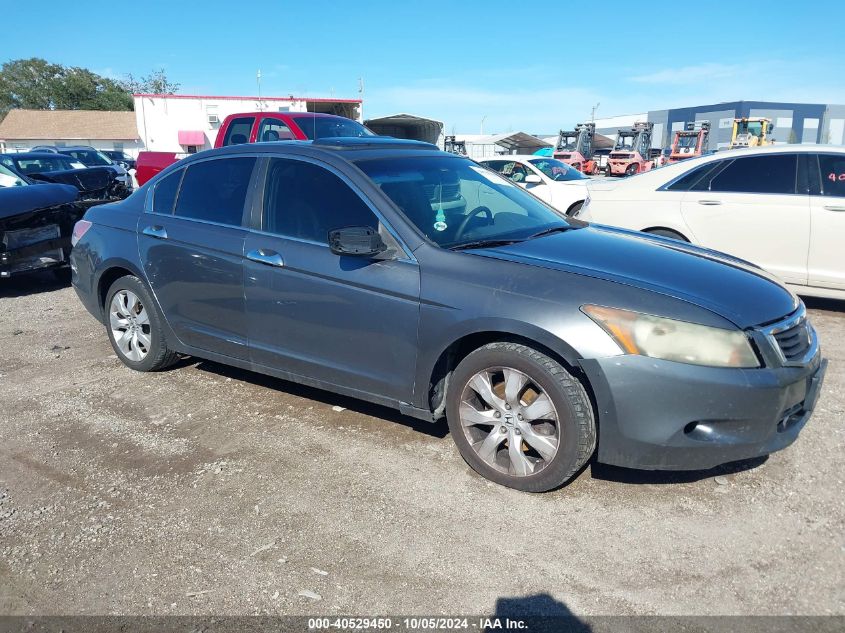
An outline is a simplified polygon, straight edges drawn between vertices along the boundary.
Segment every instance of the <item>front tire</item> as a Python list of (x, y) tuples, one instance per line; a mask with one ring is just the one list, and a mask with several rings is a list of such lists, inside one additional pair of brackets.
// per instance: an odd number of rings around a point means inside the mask
[(464, 358), (454, 372), (447, 395), (447, 418), (451, 434), (464, 460), (479, 474), (501, 485), (529, 492), (548, 491), (567, 483), (592, 456), (596, 443), (596, 430), (591, 404), (584, 388), (560, 363), (546, 355), (522, 344), (499, 342), (485, 345)]
[(119, 359), (131, 369), (144, 372), (161, 370), (178, 361), (178, 355), (167, 347), (162, 325), (162, 317), (151, 295), (141, 280), (135, 276), (127, 275), (116, 280), (108, 290), (104, 307), (107, 333), (113, 348)]

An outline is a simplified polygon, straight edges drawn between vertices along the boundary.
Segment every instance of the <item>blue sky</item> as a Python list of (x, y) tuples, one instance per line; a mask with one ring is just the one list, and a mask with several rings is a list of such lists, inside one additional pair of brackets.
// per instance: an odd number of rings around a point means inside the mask
[(130, 72), (138, 76), (160, 67), (189, 94), (255, 95), (257, 69), (262, 70), (262, 95), (357, 97), (358, 77), (364, 77), (365, 118), (405, 111), (445, 121), (448, 132), (477, 133), (484, 116), (484, 132), (552, 132), (588, 119), (593, 105), (600, 103), (597, 116), (642, 112), (652, 109), (744, 99), (751, 100), (845, 103), (845, 1), (693, 2), (677, 0), (633, 3), (610, 0), (584, 4), (561, 0), (543, 3), (498, 1), (348, 2), (302, 0), (298, 2), (146, 1), (128, 3), (60, 0), (45, 4), (13, 3), (14, 11), (4, 14), (0, 61), (36, 55), (61, 64), (84, 66), (102, 74), (119, 77)]

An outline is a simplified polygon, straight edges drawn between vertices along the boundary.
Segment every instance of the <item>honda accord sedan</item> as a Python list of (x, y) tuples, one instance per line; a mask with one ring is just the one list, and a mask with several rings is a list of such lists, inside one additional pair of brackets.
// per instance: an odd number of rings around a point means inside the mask
[[(168, 168), (124, 201), (92, 208), (73, 230), (72, 282), (85, 307), (101, 322), (119, 359), (141, 372), (165, 369), (184, 353), (378, 403), (431, 422), (445, 417), (460, 454), (474, 470), (497, 483), (527, 491), (547, 491), (571, 480), (589, 460), (648, 469), (700, 469), (783, 449), (795, 440), (814, 409), (825, 369), (817, 336), (796, 296), (765, 271), (735, 258), (670, 239), (589, 224), (560, 214), (513, 182), (469, 160), (424, 143), (375, 137), (233, 146), (196, 154)], [(444, 204), (429, 190), (440, 183), (459, 186), (462, 205)]]

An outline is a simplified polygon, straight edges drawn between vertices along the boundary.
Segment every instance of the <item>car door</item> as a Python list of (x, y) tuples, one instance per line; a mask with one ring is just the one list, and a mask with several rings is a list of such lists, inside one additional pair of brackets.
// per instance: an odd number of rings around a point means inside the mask
[(167, 320), (177, 337), (187, 345), (239, 359), (248, 359), (247, 336), (244, 315), (243, 274), (243, 248), (246, 231), (243, 220), (256, 158), (240, 156), (190, 162), (188, 166), (172, 173), (157, 183), (153, 192), (150, 209), (141, 216), (138, 230), (140, 255), (146, 275)]
[[(294, 158), (275, 157), (268, 160), (256, 229), (248, 233), (245, 245), (245, 297), (251, 359), (254, 363), (319, 381), (401, 401), (410, 401), (413, 390), (417, 348), (420, 280), (417, 263), (392, 234), (384, 220), (345, 175), (320, 162)], [(367, 226), (378, 229), (394, 254), (380, 261), (331, 253), (328, 244), (328, 231), (347, 226)]]
[(752, 262), (790, 283), (807, 284), (807, 258), (810, 236), (810, 202), (806, 192), (798, 193), (796, 187), (798, 159), (796, 153), (762, 153), (757, 155), (724, 160), (698, 182), (684, 195), (681, 206), (684, 219), (702, 246), (725, 252)]
[(808, 285), (837, 289), (845, 289), (845, 257), (842, 252), (845, 241), (845, 154), (841, 153), (810, 155), (811, 193), (811, 232), (808, 265)]

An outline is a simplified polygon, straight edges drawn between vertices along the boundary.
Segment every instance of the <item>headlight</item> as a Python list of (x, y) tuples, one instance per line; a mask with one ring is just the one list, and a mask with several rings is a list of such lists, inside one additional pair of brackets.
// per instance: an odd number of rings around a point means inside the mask
[(582, 310), (608, 333), (624, 352), (678, 362), (715, 367), (753, 368), (761, 366), (744, 332), (706, 326), (619, 309), (593, 305), (583, 305)]

